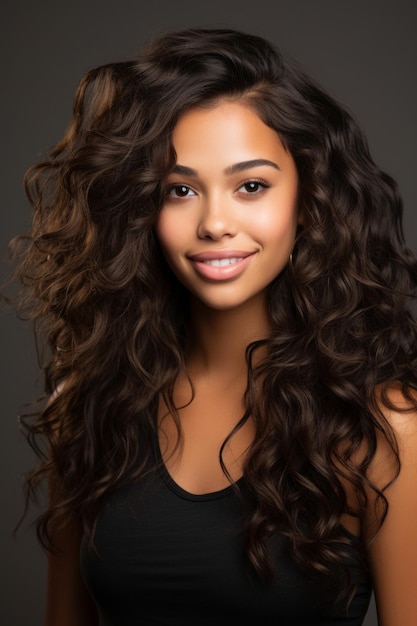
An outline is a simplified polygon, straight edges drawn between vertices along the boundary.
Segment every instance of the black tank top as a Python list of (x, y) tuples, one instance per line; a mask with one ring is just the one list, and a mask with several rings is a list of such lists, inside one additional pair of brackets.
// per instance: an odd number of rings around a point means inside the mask
[[(86, 584), (98, 607), (101, 626), (240, 626), (244, 623), (260, 626), (361, 626), (368, 607), (371, 591), (370, 578), (364, 577), (348, 609), (344, 603), (335, 604), (337, 589), (329, 579), (308, 573), (296, 565), (287, 553), (285, 538), (276, 535), (270, 546), (275, 568), (276, 580), (272, 586), (262, 585), (250, 572), (241, 534), (243, 514), (241, 501), (232, 486), (216, 492), (202, 495), (191, 495), (173, 481), (166, 470), (162, 470), (136, 484), (115, 491), (108, 499), (99, 517), (95, 535), (96, 554), (88, 550), (85, 539), (81, 545), (81, 569)], [(352, 563), (348, 563), (353, 579), (357, 580), (358, 572)], [(244, 491), (244, 479), (237, 482)]]

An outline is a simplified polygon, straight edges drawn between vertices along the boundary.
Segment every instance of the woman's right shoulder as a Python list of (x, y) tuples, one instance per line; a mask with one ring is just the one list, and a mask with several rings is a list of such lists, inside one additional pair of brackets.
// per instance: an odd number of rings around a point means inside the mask
[(52, 538), (55, 548), (48, 556), (47, 591), (45, 626), (72, 626), (76, 624), (82, 626), (96, 626), (98, 622), (98, 617), (95, 605), (84, 584), (80, 571), (79, 557), (81, 540), (83, 535), (82, 526), (78, 520), (72, 519), (65, 524), (55, 528), (52, 534)]
[[(47, 583), (47, 595), (45, 621), (45, 626), (71, 626), (75, 624), (82, 626), (96, 626), (98, 622), (98, 617), (95, 605), (84, 584), (80, 571), (79, 555), (81, 542), (83, 537), (83, 527), (81, 521), (74, 516), (56, 519), (50, 528), (50, 538), (53, 548), (48, 552)], [(62, 482), (52, 467), (48, 477), (48, 497), (51, 505), (61, 500), (63, 496), (63, 487)], [(50, 393), (47, 400), (47, 406), (51, 406), (58, 397), (65, 393), (67, 383), (64, 379)]]

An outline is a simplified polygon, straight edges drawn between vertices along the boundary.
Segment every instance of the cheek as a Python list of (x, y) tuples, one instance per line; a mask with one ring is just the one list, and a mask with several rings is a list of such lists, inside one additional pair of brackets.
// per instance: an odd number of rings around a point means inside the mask
[(174, 217), (161, 212), (157, 222), (155, 231), (161, 248), (167, 257), (171, 257), (175, 253), (175, 249), (178, 245), (180, 238), (180, 232), (178, 232), (178, 221), (172, 218)]
[(265, 244), (273, 244), (292, 245), (296, 235), (298, 223), (297, 215), (297, 211), (292, 211), (287, 214), (280, 214), (276, 211), (272, 216), (271, 214), (258, 222), (256, 226), (256, 235), (259, 240), (265, 242)]

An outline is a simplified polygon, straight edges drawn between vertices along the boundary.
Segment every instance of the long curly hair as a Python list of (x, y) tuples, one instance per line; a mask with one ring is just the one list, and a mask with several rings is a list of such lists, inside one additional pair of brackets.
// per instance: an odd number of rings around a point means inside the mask
[[(242, 423), (252, 416), (257, 433), (245, 459), (244, 473), (251, 496), (245, 533), (248, 558), (261, 579), (271, 578), (267, 539), (278, 531), (287, 537), (295, 560), (317, 571), (331, 572), (335, 565), (344, 565), (340, 541), (358, 549), (355, 540), (341, 531), (340, 518), (348, 510), (346, 483), (355, 493), (357, 505), (350, 513), (363, 517), (371, 491), (380, 505), (378, 523), (382, 525), (388, 505), (383, 488), (373, 484), (368, 471), (376, 451), (378, 431), (384, 435), (395, 457), (394, 480), (401, 466), (395, 438), (380, 409), (374, 390), (380, 387), (382, 400), (389, 406), (389, 387), (399, 383), (411, 402), (416, 384), (417, 337), (413, 303), (416, 292), (417, 262), (404, 243), (401, 223), (402, 205), (395, 181), (374, 164), (361, 129), (348, 111), (270, 43), (256, 36), (226, 29), (190, 29), (153, 39), (135, 59), (100, 66), (85, 75), (75, 95), (73, 118), (63, 140), (26, 173), (25, 184), (34, 213), (32, 231), (12, 243), (18, 258), (19, 306), (33, 321), (48, 350), (43, 364), (50, 393), (64, 384), (46, 405), (22, 419), (29, 440), (41, 459), (27, 477), (26, 494), (28, 503), (45, 477), (57, 477), (54, 497), (37, 520), (38, 536), (45, 547), (52, 550), (51, 527), (75, 515), (92, 541), (102, 500), (116, 487), (138, 480), (146, 469), (156, 428), (156, 404), (161, 393), (174, 414), (173, 384), (184, 363), (189, 311), (187, 293), (167, 267), (155, 236), (155, 225), (164, 195), (164, 180), (176, 161), (171, 139), (178, 117), (193, 106), (211, 106), (224, 98), (246, 103), (277, 133), (296, 163), (300, 184), (300, 204), (305, 224), (298, 234), (292, 261), (268, 288), (268, 301), (273, 335), (247, 347), (248, 378)], [(267, 346), (267, 357), (254, 366), (254, 353)]]

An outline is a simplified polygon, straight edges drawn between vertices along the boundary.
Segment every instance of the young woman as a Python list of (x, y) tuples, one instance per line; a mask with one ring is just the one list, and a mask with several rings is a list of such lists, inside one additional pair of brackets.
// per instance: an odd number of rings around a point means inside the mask
[(364, 136), (348, 112), (264, 39), (230, 30), (187, 30), (152, 41), (136, 59), (100, 67), (85, 75), (75, 98), (73, 123), (47, 160), (31, 168), (25, 181), (34, 210), (33, 225), (17, 272), (22, 284), (21, 305), (27, 305), (51, 351), (45, 368), (49, 399), (34, 418), (24, 420), (30, 441), (44, 441), (39, 466), (28, 476), (28, 497), (44, 477), (50, 484), (49, 505), (38, 521), (39, 537), (50, 553), (46, 626), (97, 624), (102, 626), (240, 624), (361, 625), (374, 587), (380, 626), (415, 626), (417, 565), (417, 427), (416, 322), (412, 307), (416, 292), (417, 262), (403, 242), (400, 199), (394, 181), (373, 163)]

